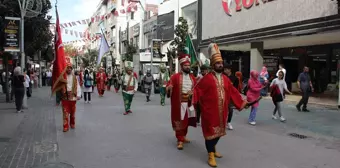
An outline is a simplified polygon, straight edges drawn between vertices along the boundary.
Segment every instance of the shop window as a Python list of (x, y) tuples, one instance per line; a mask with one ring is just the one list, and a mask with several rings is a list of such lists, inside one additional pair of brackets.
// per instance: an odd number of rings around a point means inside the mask
[(134, 20), (134, 12), (131, 12), (131, 20)]

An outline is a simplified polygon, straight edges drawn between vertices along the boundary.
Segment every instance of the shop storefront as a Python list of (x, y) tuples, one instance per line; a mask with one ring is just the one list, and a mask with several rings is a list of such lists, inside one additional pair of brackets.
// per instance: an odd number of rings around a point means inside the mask
[(315, 84), (320, 92), (327, 90), (328, 85), (336, 84), (337, 78), (337, 61), (339, 60), (340, 28), (340, 16), (338, 12), (338, 5), (336, 1), (326, 0), (327, 1), (311, 0), (265, 0), (267, 1), (257, 0), (208, 1), (198, 0), (198, 7), (199, 27), (198, 36), (201, 60), (208, 58), (207, 47), (212, 40), (219, 44), (219, 45), (225, 60), (235, 65), (235, 71), (240, 70), (247, 75), (251, 69), (260, 71), (263, 65), (267, 66), (269, 72), (274, 78), (279, 64), (283, 64), (287, 70), (287, 81), (292, 89), (297, 79), (297, 75), (302, 71), (303, 66), (309, 66), (311, 69), (311, 75)]

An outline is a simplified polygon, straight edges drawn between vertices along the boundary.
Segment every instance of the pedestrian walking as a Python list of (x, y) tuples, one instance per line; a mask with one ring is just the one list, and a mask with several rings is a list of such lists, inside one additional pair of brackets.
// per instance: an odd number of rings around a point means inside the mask
[(23, 112), (22, 108), (23, 104), (23, 100), (25, 92), (25, 88), (24, 84), (25, 80), (25, 76), (22, 74), (22, 70), (21, 67), (17, 66), (14, 70), (13, 77), (13, 88), (12, 88), (14, 92), (15, 97), (15, 101), (16, 109), (18, 113)]
[(283, 95), (285, 91), (290, 94), (293, 94), (288, 90), (286, 82), (284, 80), (284, 72), (282, 71), (280, 71), (277, 78), (276, 78), (271, 82), (270, 86), (271, 90), (271, 94), (272, 100), (275, 106), (273, 113), (272, 118), (276, 120), (277, 119), (276, 114), (278, 111), (279, 118), (281, 122), (287, 121), (286, 120), (283, 116), (281, 107), (281, 103), (284, 99), (284, 97)]
[(166, 84), (167, 85), (170, 79), (170, 77), (167, 71), (166, 72), (166, 68), (164, 64), (161, 64), (160, 67), (159, 82), (158, 82), (160, 86), (160, 92), (161, 102), (160, 102), (162, 106), (165, 106), (166, 88)]
[[(264, 65), (260, 74), (260, 81), (262, 85), (267, 86), (269, 79), (269, 73), (268, 73), (266, 65), (265, 67)], [(267, 96), (268, 94), (268, 87), (264, 87), (261, 91), (261, 96)]]
[(125, 61), (125, 68), (126, 74), (125, 72), (122, 78), (122, 93), (124, 102), (125, 110), (124, 116), (130, 113), (132, 113), (131, 108), (131, 106), (134, 95), (138, 88), (138, 82), (137, 75), (134, 71), (133, 73), (133, 63), (130, 61)]
[(91, 101), (91, 96), (93, 83), (93, 79), (88, 70), (85, 70), (84, 77), (83, 76), (84, 82), (84, 90), (83, 88), (84, 95), (84, 99), (85, 103), (90, 103)]
[(239, 92), (242, 93), (243, 89), (243, 76), (242, 72), (238, 71), (235, 73), (235, 75), (239, 82), (237, 83), (239, 83), (238, 88)]
[(118, 93), (118, 91), (120, 86), (119, 82), (120, 78), (119, 70), (118, 72), (117, 68), (113, 74), (113, 82), (114, 88), (116, 93)]
[(100, 68), (99, 71), (96, 76), (97, 88), (99, 97), (103, 97), (104, 93), (105, 93), (105, 89), (106, 89), (105, 85), (107, 81), (107, 76), (105, 72), (104, 73), (104, 68)]
[[(238, 89), (239, 83), (239, 82), (238, 78), (235, 77), (232, 72), (232, 66), (228, 64), (224, 64), (224, 70), (223, 74), (227, 76), (232, 84), (235, 88), (236, 89)], [(233, 103), (231, 100), (230, 103), (228, 107), (229, 109), (228, 108), (228, 113), (227, 126), (229, 130), (233, 130), (233, 126), (232, 126), (231, 122), (233, 115)]]
[(285, 80), (286, 74), (286, 69), (285, 69), (283, 64), (280, 64), (279, 66), (279, 70), (277, 71), (276, 76), (279, 77), (279, 72), (282, 71), (284, 73), (283, 80)]
[(44, 69), (41, 73), (42, 79), (42, 86), (46, 86), (47, 84), (47, 73)]
[(190, 142), (186, 137), (188, 130), (188, 126), (196, 127), (196, 113), (193, 106), (192, 99), (194, 95), (193, 89), (196, 84), (196, 79), (190, 72), (190, 56), (187, 54), (180, 54), (178, 60), (181, 66), (181, 72), (175, 74), (171, 76), (170, 80), (167, 87), (167, 94), (169, 91), (171, 102), (171, 118), (172, 126), (176, 136), (177, 140), (177, 150), (183, 150), (183, 144)]
[(111, 91), (112, 82), (113, 78), (112, 80), (112, 75), (110, 72), (107, 76), (107, 83), (106, 81), (107, 85), (107, 90), (110, 91)]
[[(216, 147), (219, 140), (222, 136), (226, 135), (226, 117), (228, 114), (228, 107), (233, 100), (235, 107), (239, 110), (241, 110), (249, 105), (247, 101), (243, 100), (238, 90), (232, 85), (230, 80), (223, 73), (223, 60), (219, 49), (218, 48), (217, 44), (211, 43), (208, 48), (208, 52), (210, 57), (211, 66), (213, 71), (204, 76), (198, 83), (196, 89), (195, 87), (194, 102), (195, 104), (199, 103), (200, 108), (202, 111), (202, 130), (205, 141), (206, 149), (208, 153), (208, 165), (212, 167), (217, 167), (217, 164), (215, 158), (222, 158), (223, 156), (217, 152)], [(220, 108), (225, 107), (227, 108)]]
[[(248, 81), (248, 90), (246, 96), (247, 94), (247, 101), (250, 102), (254, 101), (260, 97), (261, 90), (267, 86), (263, 86), (259, 80), (259, 74), (256, 70), (252, 70), (250, 74), (251, 77), (250, 78)], [(257, 103), (253, 104), (251, 108), (251, 110), (248, 121), (250, 125), (256, 125), (256, 114), (258, 109), (259, 103), (258, 101)]]
[(302, 97), (298, 104), (296, 106), (297, 110), (300, 111), (301, 111), (301, 105), (302, 107), (302, 111), (306, 112), (310, 112), (309, 111), (307, 108), (307, 106), (309, 98), (311, 92), (314, 92), (314, 90), (309, 73), (309, 67), (305, 66), (303, 71), (298, 77), (298, 82), (297, 80), (298, 88), (300, 89)]
[(31, 94), (29, 86), (31, 85), (29, 85), (30, 81), (30, 78), (27, 73), (27, 71), (24, 72), (25, 82), (24, 84), (25, 88), (26, 95), (29, 99), (31, 96)]
[(46, 80), (47, 86), (51, 86), (52, 84), (52, 73), (50, 69), (48, 69), (46, 73)]
[(144, 86), (143, 86), (145, 91), (146, 97), (146, 101), (148, 102), (150, 101), (151, 89), (152, 91), (152, 86), (154, 79), (150, 69), (148, 69), (146, 74), (143, 78), (143, 82)]

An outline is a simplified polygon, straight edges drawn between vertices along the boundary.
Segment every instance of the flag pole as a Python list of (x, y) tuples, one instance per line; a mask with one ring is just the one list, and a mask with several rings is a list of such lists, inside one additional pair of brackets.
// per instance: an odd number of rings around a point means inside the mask
[(192, 40), (189, 33), (187, 35), (189, 38), (191, 47), (194, 49), (195, 56), (198, 62), (198, 73), (200, 73), (200, 67), (202, 66), (201, 63), (200, 59), (197, 57), (197, 53), (192, 41)]
[(108, 43), (103, 31), (101, 27), (102, 36), (104, 37), (104, 38), (109, 47), (110, 47), (109, 43)]

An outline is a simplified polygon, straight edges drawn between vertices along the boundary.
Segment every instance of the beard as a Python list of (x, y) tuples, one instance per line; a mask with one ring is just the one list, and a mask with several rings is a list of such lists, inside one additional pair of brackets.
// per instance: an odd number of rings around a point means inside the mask
[(191, 73), (190, 72), (190, 69), (183, 69), (182, 71), (187, 74)]
[(223, 67), (215, 67), (214, 70), (215, 72), (220, 73), (224, 72), (224, 71)]

